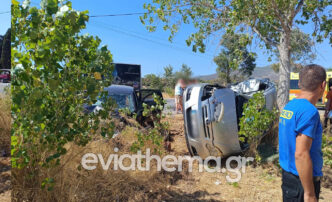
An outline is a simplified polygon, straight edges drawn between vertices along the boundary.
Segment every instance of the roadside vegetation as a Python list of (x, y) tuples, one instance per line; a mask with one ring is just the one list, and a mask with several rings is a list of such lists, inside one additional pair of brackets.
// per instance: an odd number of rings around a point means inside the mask
[(249, 148), (247, 152), (249, 156), (255, 156), (256, 163), (260, 163), (262, 160), (262, 156), (265, 156), (267, 154), (263, 154), (257, 151), (258, 147), (260, 144), (263, 137), (268, 135), (271, 137), (265, 138), (265, 140), (270, 139), (267, 143), (269, 143), (271, 147), (277, 147), (277, 144), (272, 144), (278, 141), (277, 139), (278, 137), (275, 133), (277, 129), (275, 126), (278, 120), (278, 112), (275, 108), (271, 111), (265, 108), (265, 100), (264, 96), (262, 92), (257, 92), (259, 93), (254, 94), (252, 98), (244, 105), (243, 115), (240, 120), (239, 127), (240, 127), (239, 136), (240, 141), (249, 144)]
[[(67, 153), (67, 144), (83, 146), (90, 142), (95, 132), (99, 131), (102, 136), (113, 136), (113, 124), (108, 121), (112, 104), (106, 97), (106, 93), (102, 90), (111, 83), (110, 77), (100, 81), (95, 80), (95, 72), (105, 75), (112, 70), (112, 56), (106, 46), (100, 46), (101, 40), (97, 37), (81, 34), (81, 30), (85, 28), (89, 17), (87, 11), (80, 12), (72, 9), (70, 1), (62, 1), (54, 0), (42, 1), (42, 8), (30, 7), (30, 1), (26, 1), (22, 4), (16, 0), (12, 0), (12, 57), (11, 64), (14, 73), (12, 83), (12, 115), (13, 119), (11, 139), (12, 175), (13, 197), (20, 199), (22, 193), (35, 197), (40, 194), (41, 189), (52, 190), (56, 184), (62, 184), (52, 176), (61, 164), (61, 157)], [(83, 105), (95, 103), (98, 96), (105, 99), (103, 110), (87, 115), (83, 113)]]
[(252, 52), (249, 52), (247, 47), (249, 40), (246, 35), (242, 34), (229, 34), (224, 35), (220, 42), (221, 47), (221, 51), (214, 59), (215, 64), (216, 62), (217, 67), (216, 71), (218, 75), (218, 79), (217, 82), (226, 86), (229, 84), (245, 80), (246, 79), (251, 76), (256, 66), (255, 62), (256, 58), (256, 54)]
[(10, 109), (11, 104), (11, 100), (10, 89), (6, 89), (8, 90), (3, 94), (0, 94), (0, 157), (5, 156), (9, 156), (10, 154), (10, 146), (11, 140), (10, 136), (11, 126), (11, 107)]
[[(261, 154), (258, 150), (263, 134), (269, 134), (274, 145), (276, 142), (275, 127), (278, 115), (277, 111), (268, 111), (264, 108), (265, 102), (263, 95), (259, 92), (244, 106), (246, 109), (240, 122), (241, 141), (251, 144), (249, 151), (254, 153), (257, 164), (249, 166), (248, 173), (241, 183), (227, 183), (220, 173), (188, 173), (185, 165), (183, 170), (173, 172), (157, 171), (155, 161), (151, 166), (151, 170), (146, 172), (113, 170), (111, 163), (108, 171), (99, 166), (92, 172), (81, 167), (82, 156), (87, 153), (101, 154), (106, 160), (110, 154), (131, 154), (151, 148), (151, 155), (189, 155), (185, 142), (183, 120), (182, 115), (166, 116), (161, 112), (165, 104), (158, 97), (154, 96), (155, 106), (144, 105), (143, 116), (150, 117), (145, 128), (138, 124), (133, 117), (126, 116), (126, 110), (120, 111), (126, 122), (111, 119), (110, 114), (113, 110), (113, 102), (107, 99), (103, 89), (111, 84), (111, 77), (97, 82), (95, 74), (105, 75), (112, 71), (112, 55), (106, 46), (101, 46), (101, 40), (97, 37), (81, 34), (89, 19), (88, 12), (72, 10), (71, 1), (44, 0), (41, 8), (30, 7), (28, 0), (22, 4), (16, 0), (12, 0), (12, 56), (11, 63), (14, 75), (12, 82), (12, 101), (9, 94), (0, 98), (0, 131), (1, 149), (9, 150), (9, 136), (11, 130), (12, 192), (13, 201), (134, 201), (163, 200), (167, 201), (214, 200), (226, 200), (236, 199), (240, 201), (281, 200), (280, 179), (280, 169), (275, 162), (268, 164), (261, 163)], [(265, 8), (252, 13), (261, 23), (246, 21), (249, 15), (246, 10), (256, 11), (255, 6), (250, 4), (238, 5), (238, 1), (234, 1), (234, 10), (226, 13), (233, 20), (222, 22), (211, 22), (210, 19), (226, 19), (215, 12), (219, 9), (209, 1), (199, 1), (198, 5), (190, 3), (179, 14), (184, 23), (194, 22), (199, 31), (188, 37), (187, 44), (192, 46), (194, 51), (205, 51), (204, 39), (212, 32), (227, 27), (228, 36), (222, 43), (223, 49), (215, 59), (220, 79), (225, 85), (235, 80), (250, 76), (255, 67), (255, 55), (246, 49), (253, 36), (242, 33), (235, 34), (239, 24), (243, 23), (252, 28), (262, 39), (262, 43), (270, 50), (278, 50), (281, 67), (280, 80), (288, 78), (285, 71), (290, 69), (289, 59), (284, 53), (290, 51), (288, 45), (293, 30), (283, 26), (285, 20), (292, 23), (298, 10), (286, 19), (277, 20), (277, 16), (271, 14), (263, 9), (271, 7), (272, 13), (283, 9), (292, 12), (291, 7), (298, 6), (301, 10), (305, 1), (292, 1), (292, 5), (270, 5), (265, 1), (260, 2)], [(171, 66), (164, 67), (164, 75), (147, 74), (142, 80), (143, 86), (161, 90), (170, 97), (174, 97), (174, 88), (177, 80), (182, 77), (189, 83), (195, 83), (191, 68), (184, 64), (178, 72)], [(178, 29), (178, 23), (173, 28), (170, 13), (187, 1), (174, 1), (167, 0), (145, 5), (148, 13), (141, 18), (142, 22), (148, 19), (159, 19), (166, 24), (164, 30), (171, 30), (172, 37)], [(98, 96), (106, 100), (101, 111), (87, 115), (83, 111), (83, 105), (95, 103)], [(331, 167), (331, 137), (324, 136), (324, 152), (325, 166)], [(309, 0), (311, 7), (304, 7), (302, 12), (308, 19), (312, 17), (309, 11), (326, 8), (325, 0), (320, 6)], [(289, 90), (280, 93), (279, 107), (283, 105)], [(231, 72), (241, 71), (241, 78), (233, 78)], [(320, 27), (322, 32), (327, 32), (326, 27)], [(234, 41), (239, 42), (236, 48), (232, 45)], [(288, 88), (281, 83), (279, 87)], [(153, 32), (153, 27), (147, 26)], [(13, 120), (11, 129), (11, 116)]]
[[(222, 38), (227, 34), (244, 34), (240, 39), (241, 43), (247, 44), (251, 44), (254, 37), (259, 40), (258, 47), (265, 48), (273, 57), (276, 50), (281, 67), (279, 70), (278, 105), (279, 109), (284, 107), (288, 101), (289, 97), (291, 62), (291, 39), (299, 26), (311, 23), (316, 27), (312, 30), (311, 37), (318, 42), (322, 42), (325, 37), (332, 43), (331, 26), (332, 22), (330, 19), (329, 9), (331, 4), (330, 0), (315, 1), (317, 0), (307, 0), (267, 1), (263, 0), (255, 1), (189, 1), (183, 0), (179, 1), (165, 0), (163, 1), (150, 1), (144, 4), (147, 13), (141, 16), (141, 22), (150, 31), (155, 31), (162, 28), (170, 34), (169, 39), (171, 41), (179, 30), (186, 24), (193, 24), (195, 28), (193, 32), (188, 34), (186, 41), (187, 45), (192, 47), (193, 52), (205, 52), (209, 37), (216, 35)], [(240, 60), (233, 61), (239, 64), (243, 62), (244, 57)], [(175, 10), (179, 12), (172, 12)]]
[(165, 67), (164, 68), (164, 72), (161, 76), (154, 74), (146, 74), (142, 80), (143, 84), (143, 87), (161, 90), (163, 92), (166, 94), (166, 97), (174, 97), (174, 90), (176, 83), (179, 78), (184, 79), (187, 83), (191, 83), (196, 79), (192, 78), (193, 74), (191, 69), (188, 65), (184, 64), (183, 63), (179, 71), (174, 71), (174, 67), (170, 65)]

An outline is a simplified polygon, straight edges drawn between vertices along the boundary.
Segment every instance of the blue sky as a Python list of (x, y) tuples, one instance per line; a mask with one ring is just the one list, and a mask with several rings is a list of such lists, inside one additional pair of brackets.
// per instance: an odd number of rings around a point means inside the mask
[[(4, 14), (0, 14), (0, 35), (4, 35), (9, 27), (10, 27), (10, 13), (6, 13)], [(10, 4), (11, 0), (1, 0), (0, 13), (1, 13), (5, 12), (10, 11)]]
[[(183, 26), (177, 34), (172, 44), (168, 40), (169, 34), (160, 28), (155, 33), (149, 33), (141, 23), (138, 16), (124, 16), (97, 18), (91, 18), (84, 33), (95, 35), (102, 39), (102, 44), (106, 44), (111, 51), (115, 62), (138, 64), (142, 64), (142, 72), (144, 75), (149, 73), (162, 74), (163, 68), (168, 65), (172, 65), (177, 71), (183, 63), (189, 65), (192, 69), (195, 75), (202, 75), (215, 73), (216, 66), (213, 61), (213, 57), (219, 53), (219, 49), (218, 45), (219, 37), (211, 37), (207, 46), (207, 52), (203, 54), (199, 53), (193, 53), (190, 47), (185, 46), (185, 40), (189, 34), (193, 32), (193, 27), (189, 25)], [(89, 10), (90, 15), (131, 13), (144, 12), (143, 3), (147, 0), (72, 0), (74, 9), (79, 10)], [(332, 49), (327, 40), (320, 44), (316, 44), (317, 58), (314, 62), (322, 65), (325, 67), (332, 67)], [(265, 52), (256, 45), (252, 45), (251, 50), (257, 53), (256, 66), (264, 66), (270, 64), (267, 60), (268, 56)], [(4, 14), (0, 16), (0, 33), (5, 33), (6, 29), (10, 26), (10, 14)], [(10, 0), (1, 0), (2, 4), (0, 12), (10, 10)], [(307, 33), (311, 33), (313, 26), (307, 24), (302, 30)], [(32, 0), (32, 2), (39, 2), (39, 0)]]

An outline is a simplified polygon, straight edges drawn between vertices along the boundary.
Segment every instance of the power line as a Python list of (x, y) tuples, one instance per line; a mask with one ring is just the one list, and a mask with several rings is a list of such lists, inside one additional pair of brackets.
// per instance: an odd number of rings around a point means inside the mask
[(188, 54), (206, 58), (206, 59), (210, 59), (210, 57), (214, 57), (214, 56), (207, 53), (203, 54), (198, 53), (194, 53), (191, 51), (185, 48), (181, 45), (180, 45), (173, 43), (171, 44), (168, 42), (163, 41), (151, 38), (144, 37), (144, 35), (130, 30), (126, 30), (122, 28), (112, 25), (100, 22), (95, 22), (95, 24), (90, 24), (93, 25), (99, 25), (96, 27), (102, 28), (118, 33), (122, 34), (139, 39), (144, 40), (151, 43), (157, 44), (161, 46), (167, 47), (172, 49), (175, 50), (187, 53)]
[(0, 14), (5, 14), (10, 13), (10, 11), (6, 11), (4, 12), (0, 12)]
[(123, 16), (127, 16), (140, 15), (148, 14), (144, 12), (141, 13), (128, 13), (116, 14), (112, 14), (96, 15), (90, 15), (89, 17), (93, 18), (102, 17), (112, 17)]
[[(147, 12), (136, 12), (134, 13), (130, 13), (110, 14), (93, 15), (88, 16), (92, 18), (103, 17), (110, 17), (125, 16), (141, 15), (150, 14)], [(175, 10), (165, 11), (163, 12), (168, 13), (178, 12), (178, 11), (176, 8)]]

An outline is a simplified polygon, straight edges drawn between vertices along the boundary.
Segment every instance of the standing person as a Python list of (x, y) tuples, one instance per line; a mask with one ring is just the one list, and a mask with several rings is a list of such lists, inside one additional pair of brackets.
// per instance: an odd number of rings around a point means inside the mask
[(181, 112), (183, 112), (183, 94), (187, 86), (187, 84), (185, 80), (181, 79), (180, 82), (181, 91), (182, 93), (181, 92), (180, 104)]
[(178, 111), (182, 112), (183, 108), (182, 103), (183, 89), (182, 87), (184, 83), (184, 80), (183, 79), (179, 79), (175, 87), (175, 101), (176, 113), (180, 112)]
[[(332, 109), (332, 86), (330, 86), (329, 89), (329, 91), (326, 97), (327, 101), (325, 106), (324, 123), (324, 128), (327, 128), (328, 120), (329, 119), (328, 116), (329, 113)], [(330, 119), (330, 127), (332, 124), (332, 119)], [(332, 129), (331, 127), (330, 131)]]
[(322, 127), (319, 114), (315, 105), (319, 99), (323, 96), (326, 84), (326, 72), (324, 68), (318, 65), (313, 64), (305, 66), (300, 72), (299, 77), (299, 86), (301, 91), (299, 96), (288, 103), (282, 111), (280, 115), (279, 124), (279, 161), (282, 168), (282, 182), (283, 202), (296, 201), (315, 202), (319, 200), (320, 186), (320, 181), (323, 174), (322, 171), (323, 162), (321, 145), (322, 141)]

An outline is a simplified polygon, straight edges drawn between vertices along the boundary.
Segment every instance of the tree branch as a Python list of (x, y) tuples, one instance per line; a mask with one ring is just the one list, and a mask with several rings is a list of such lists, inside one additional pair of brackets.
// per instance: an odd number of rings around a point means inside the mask
[(255, 27), (257, 26), (252, 26), (252, 30), (266, 43), (272, 46), (277, 46), (278, 44), (278, 43), (262, 35), (260, 31)]
[(300, 0), (298, 4), (294, 10), (293, 10), (291, 15), (289, 21), (293, 21), (293, 20), (297, 14), (298, 14), (302, 7), (304, 3), (304, 0)]
[(222, 7), (223, 9), (217, 7), (213, 5), (203, 2), (200, 3), (190, 2), (191, 5), (200, 7), (203, 6), (204, 6), (213, 10), (217, 11), (221, 13), (225, 13), (223, 12), (227, 11), (228, 7), (226, 5), (223, 7)]
[[(278, 18), (281, 24), (281, 25), (285, 32), (287, 32), (291, 31), (290, 27), (289, 26), (288, 19), (280, 12), (276, 3), (275, 0), (272, 0), (273, 10), (276, 15)], [(284, 20), (284, 19), (286, 19), (286, 24)]]

